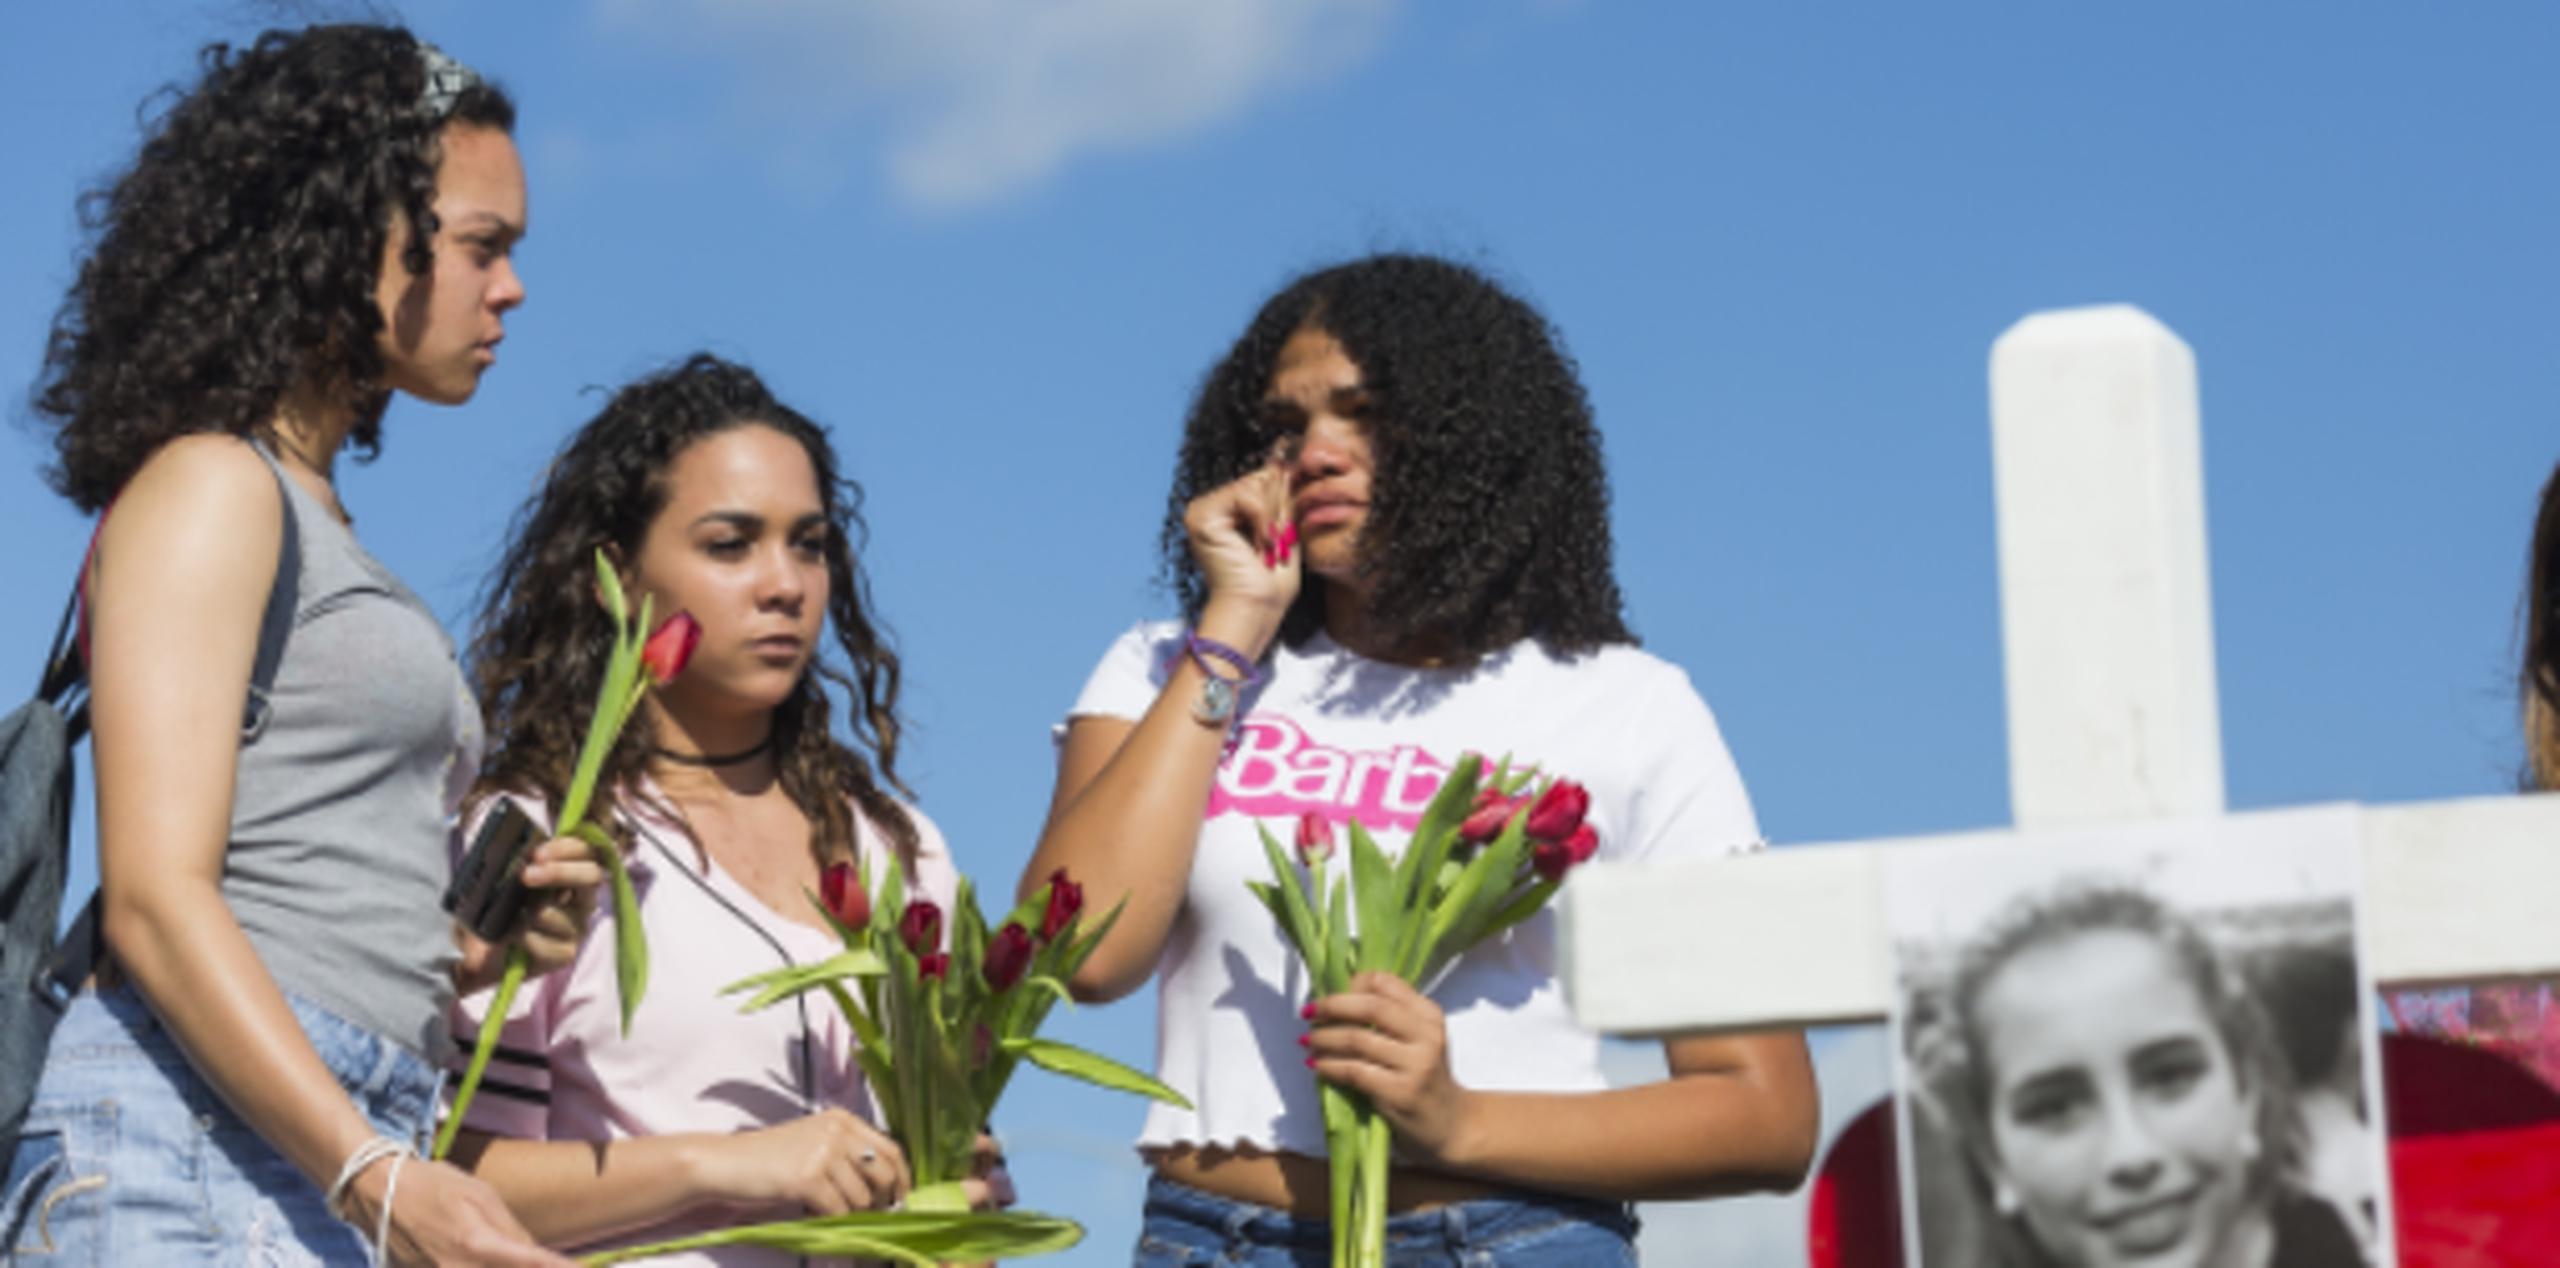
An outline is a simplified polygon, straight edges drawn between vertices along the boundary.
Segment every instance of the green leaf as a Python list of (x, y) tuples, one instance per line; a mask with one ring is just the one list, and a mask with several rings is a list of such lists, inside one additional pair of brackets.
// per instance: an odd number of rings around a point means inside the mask
[(1532, 916), (1546, 905), (1561, 886), (1562, 881), (1549, 881), (1541, 878), (1529, 885), (1507, 904), (1500, 908), (1479, 932), (1474, 942), (1479, 943), (1496, 937), (1512, 926)]
[(1332, 889), (1324, 931), (1323, 958), (1312, 965), (1320, 993), (1328, 996), (1347, 989), (1353, 952), (1349, 941), (1346, 885)]
[(1289, 858), (1267, 827), (1257, 823), (1256, 827), (1283, 904), (1282, 927), (1305, 958), (1313, 959), (1313, 949), (1323, 946), (1323, 934), (1307, 904), (1307, 898), (1300, 880), (1300, 870)]
[(1111, 1089), (1138, 1093), (1188, 1110), (1194, 1107), (1181, 1093), (1144, 1073), (1106, 1057), (1068, 1044), (1028, 1036), (1001, 1040), (1003, 1050), (1021, 1056), (1044, 1069)]
[(875, 1258), (927, 1268), (941, 1263), (1021, 1258), (1064, 1251), (1080, 1243), (1084, 1229), (1072, 1220), (1030, 1212), (895, 1212), (867, 1212), (734, 1227), (648, 1245), (619, 1248), (581, 1258), (583, 1265), (604, 1265), (707, 1248), (744, 1245), (766, 1247), (792, 1255), (817, 1258)]
[(621, 1033), (628, 1037), (636, 1011), (645, 993), (649, 974), (649, 951), (636, 896), (621, 849), (608, 841), (597, 849), (607, 868), (615, 917), (616, 967)]
[[(720, 994), (729, 995), (751, 990), (755, 992), (740, 1008), (741, 1013), (758, 1011), (776, 1002), (818, 987), (838, 983), (848, 978), (879, 974), (886, 971), (886, 966), (879, 956), (867, 948), (850, 948), (826, 960), (804, 965), (793, 965), (757, 974), (722, 987)], [(850, 1016), (856, 1013), (847, 998), (841, 1002)]]
[(1525, 835), (1525, 816), (1515, 815), (1498, 837), (1468, 861), (1457, 882), (1432, 913), (1424, 941), (1415, 949), (1414, 972), (1408, 980), (1427, 984), (1441, 966), (1465, 952), (1484, 936), (1486, 922), (1510, 893), (1512, 880), (1518, 875), (1529, 847)]
[(964, 1185), (959, 1181), (945, 1181), (920, 1185), (910, 1190), (901, 1206), (904, 1211), (920, 1213), (965, 1213), (971, 1209)]
[(1063, 1002), (1073, 1009), (1074, 1003), (1071, 991), (1064, 981), (1046, 974), (1028, 975), (1017, 987), (1037, 990), (1054, 996), (1055, 1002)]
[(1450, 771), (1416, 823), (1397, 871), (1397, 891), (1407, 905), (1415, 905), (1420, 882), (1431, 874), (1428, 869), (1436, 866), (1437, 856), (1445, 856), (1449, 839), (1473, 808), (1483, 759), (1474, 753), (1465, 754)]
[(625, 591), (605, 551), (600, 548), (594, 554), (599, 587), (618, 628), (627, 623), (629, 611)]
[(1128, 899), (1125, 894), (1090, 933), (1075, 933), (1082, 925), (1081, 918), (1067, 931), (1062, 931), (1062, 936), (1075, 938), (1072, 950), (1059, 961), (1056, 971), (1059, 977), (1071, 981), (1074, 974), (1089, 957), (1115, 925), (1125, 910)]
[[(1355, 972), (1388, 969), (1396, 948), (1406, 941), (1405, 926), (1409, 923), (1394, 886), (1395, 868), (1362, 824), (1353, 819), (1349, 825), (1353, 894), (1359, 919)], [(1418, 923), (1421, 913), (1415, 913), (1413, 923)]]
[(895, 865), (888, 867), (872, 915), (872, 927), (878, 935), (891, 940), (897, 939), (899, 926), (906, 904), (904, 869)]

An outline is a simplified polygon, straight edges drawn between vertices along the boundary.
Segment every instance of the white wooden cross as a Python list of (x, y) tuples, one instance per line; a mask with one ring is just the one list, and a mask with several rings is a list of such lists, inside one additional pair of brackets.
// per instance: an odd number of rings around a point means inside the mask
[[(2149, 820), (2212, 819), (2220, 834), (2247, 835), (2253, 815), (2226, 816), (2212, 644), (2194, 356), (2176, 335), (2138, 308), (2113, 306), (2031, 314), (1995, 342), (1990, 365), (2014, 829), (1789, 848), (1741, 859), (1583, 868), (1562, 894), (1565, 989), (1580, 1020), (1598, 1031), (1637, 1035), (1881, 1021), (1889, 1014), (1895, 980), (1879, 885), (1879, 853), (1996, 836), (2041, 841), (2072, 828)], [(2360, 811), (2365, 946), (2376, 981), (2412, 984), (2560, 973), (2560, 923), (2550, 912), (2560, 888), (2560, 793), (2365, 807)]]

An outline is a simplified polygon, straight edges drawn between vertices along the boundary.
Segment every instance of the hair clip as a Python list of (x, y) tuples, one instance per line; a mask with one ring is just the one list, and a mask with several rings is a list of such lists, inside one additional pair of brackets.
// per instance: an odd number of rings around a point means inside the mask
[(420, 41), (418, 49), (425, 73), (425, 85), (419, 98), (419, 110), (430, 120), (440, 121), (450, 114), (463, 94), (482, 82), (477, 73), (433, 45)]

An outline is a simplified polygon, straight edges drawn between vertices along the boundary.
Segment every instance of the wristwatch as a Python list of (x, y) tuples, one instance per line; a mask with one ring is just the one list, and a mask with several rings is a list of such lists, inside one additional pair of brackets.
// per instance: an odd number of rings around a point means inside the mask
[(1233, 719), (1238, 701), (1238, 683), (1203, 671), (1201, 692), (1192, 705), (1192, 716), (1203, 724), (1224, 727)]

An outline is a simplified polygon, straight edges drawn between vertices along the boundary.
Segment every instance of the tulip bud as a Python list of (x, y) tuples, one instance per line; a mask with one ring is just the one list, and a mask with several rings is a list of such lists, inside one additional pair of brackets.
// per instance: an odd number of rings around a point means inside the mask
[(1599, 843), (1596, 831), (1587, 820), (1578, 826), (1564, 844), (1575, 865), (1587, 862), (1596, 855)]
[(664, 685), (681, 673), (697, 648), (702, 636), (702, 626), (687, 613), (678, 612), (662, 623), (643, 645), (640, 656), (644, 669), (655, 684)]
[(1565, 841), (1540, 841), (1532, 848), (1531, 865), (1538, 875), (1547, 881), (1558, 882), (1573, 868), (1587, 861), (1595, 855), (1598, 847), (1597, 833), (1586, 821), (1578, 826)]
[(986, 949), (982, 965), (982, 973), (989, 987), (996, 992), (1006, 991), (1021, 979), (1033, 956), (1033, 943), (1028, 931), (1018, 924), (1008, 922), (1001, 927)]
[(1489, 785), (1479, 793), (1474, 808), (1459, 828), (1460, 839), (1467, 844), (1480, 846), (1489, 842), (1499, 835), (1515, 810), (1515, 803), (1497, 787)]
[(1071, 925), (1081, 911), (1083, 900), (1081, 885), (1069, 879), (1065, 869), (1053, 870), (1039, 938), (1044, 942), (1053, 940)]
[(920, 956), (936, 951), (940, 945), (942, 915), (937, 905), (928, 900), (918, 899), (910, 902), (903, 913), (899, 925), (899, 937), (911, 952)]
[(934, 952), (918, 957), (918, 972), (921, 980), (940, 981), (946, 976), (949, 965), (948, 953)]
[(824, 907), (841, 924), (857, 929), (867, 924), (870, 914), (870, 896), (862, 884), (858, 869), (850, 863), (840, 862), (829, 865), (821, 874), (820, 895)]
[(1571, 837), (1588, 812), (1590, 797), (1584, 786), (1569, 780), (1557, 780), (1546, 789), (1530, 812), (1526, 828), (1527, 836), (1540, 841), (1561, 842)]
[(1309, 868), (1320, 867), (1335, 853), (1334, 829), (1329, 819), (1314, 810), (1301, 813), (1297, 826), (1295, 846), (1300, 857)]

